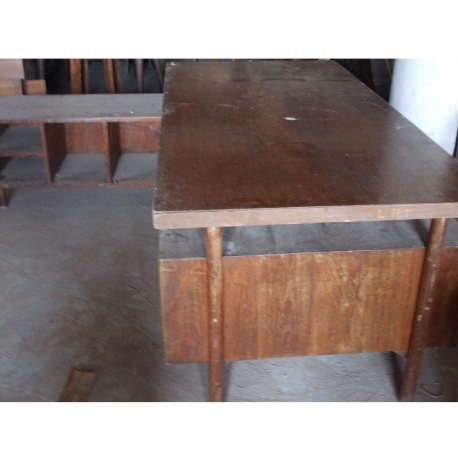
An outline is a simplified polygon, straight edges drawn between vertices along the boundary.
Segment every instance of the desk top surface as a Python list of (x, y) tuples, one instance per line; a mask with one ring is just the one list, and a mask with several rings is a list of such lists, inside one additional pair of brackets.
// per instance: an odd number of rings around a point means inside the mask
[(452, 217), (458, 217), (458, 160), (449, 155), (377, 95), (334, 61), (248, 62), (229, 62), (179, 63), (167, 67), (156, 195), (153, 217), (155, 228), (265, 225)]
[(161, 117), (163, 98), (162, 94), (83, 94), (79, 95), (39, 95), (35, 96), (29, 95), (25, 96), (19, 95), (0, 98), (0, 123), (17, 124), (53, 122), (77, 122), (104, 121), (110, 122), (136, 120), (144, 120)]

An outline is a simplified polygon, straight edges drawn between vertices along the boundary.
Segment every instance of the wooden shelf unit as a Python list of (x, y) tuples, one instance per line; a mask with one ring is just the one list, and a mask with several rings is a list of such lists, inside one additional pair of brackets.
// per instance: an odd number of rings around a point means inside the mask
[[(37, 186), (60, 186), (121, 185), (154, 186), (154, 180), (151, 169), (149, 174), (139, 173), (145, 176), (144, 180), (133, 177), (129, 180), (124, 179), (117, 182), (115, 177), (121, 156), (125, 153), (157, 153), (159, 135), (161, 126), (162, 94), (118, 94), (113, 95), (29, 96), (20, 96), (6, 97), (0, 100), (0, 172), (3, 176), (0, 186), (4, 188), (11, 188)], [(8, 179), (7, 164), (13, 160), (41, 157), (43, 161), (44, 180), (28, 180), (26, 175), (22, 181), (16, 172), (14, 179)], [(82, 165), (82, 169), (91, 172), (88, 180), (83, 179), (78, 181), (76, 176), (71, 180), (59, 180), (59, 172), (64, 162), (68, 159), (67, 155), (78, 155), (98, 167), (103, 167), (102, 172), (103, 177), (94, 180), (95, 174), (84, 165), (84, 160), (66, 162)], [(96, 160), (93, 155), (102, 155), (105, 161)], [(150, 160), (151, 167), (155, 167), (155, 160)], [(145, 166), (148, 161), (139, 161)]]

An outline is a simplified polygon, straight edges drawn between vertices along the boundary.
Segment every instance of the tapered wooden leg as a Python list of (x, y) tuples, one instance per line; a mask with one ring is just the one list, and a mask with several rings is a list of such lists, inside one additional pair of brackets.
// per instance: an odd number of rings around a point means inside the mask
[(223, 290), (222, 247), (222, 228), (211, 227), (206, 229), (206, 251), (208, 300), (209, 342), (209, 381), (210, 401), (223, 401), (223, 378), (224, 356), (223, 315)]
[(401, 397), (401, 401), (412, 401), (415, 393), (417, 381), (420, 370), (423, 350), (425, 347), (426, 336), (430, 319), (435, 282), (442, 248), (444, 243), (447, 227), (448, 219), (432, 219), (428, 245), (426, 251), (418, 297), (415, 316), (407, 359), (407, 365), (402, 388)]

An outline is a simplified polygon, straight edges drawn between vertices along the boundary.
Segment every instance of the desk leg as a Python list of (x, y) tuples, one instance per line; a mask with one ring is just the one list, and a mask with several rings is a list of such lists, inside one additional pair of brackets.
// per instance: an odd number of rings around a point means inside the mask
[(447, 227), (448, 219), (432, 219), (428, 245), (426, 251), (419, 291), (415, 316), (407, 359), (407, 365), (401, 395), (401, 401), (412, 401), (415, 393), (417, 381), (420, 370), (423, 350), (425, 347), (425, 341), (431, 314), (432, 300), (441, 251), (444, 243)]
[(222, 247), (222, 228), (211, 227), (206, 229), (206, 251), (207, 273), (207, 290), (209, 333), (209, 381), (210, 401), (223, 401), (223, 379), (224, 357), (223, 318), (223, 290)]

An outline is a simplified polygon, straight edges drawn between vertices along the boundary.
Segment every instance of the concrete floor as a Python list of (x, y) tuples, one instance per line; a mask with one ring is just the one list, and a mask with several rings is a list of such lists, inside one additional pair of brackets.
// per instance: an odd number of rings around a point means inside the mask
[[(205, 364), (166, 365), (163, 358), (157, 267), (158, 232), (153, 229), (151, 221), (153, 190), (146, 188), (22, 189), (13, 194), (9, 207), (0, 211), (0, 401), (54, 401), (59, 398), (73, 368), (95, 370), (100, 374), (91, 395), (91, 401), (205, 401), (207, 397), (207, 368)], [(236, 362), (226, 365), (226, 401), (396, 401), (401, 360), (388, 352), (358, 355), (328, 356)], [(458, 401), (458, 349), (436, 349), (426, 351), (416, 397), (417, 401)]]

